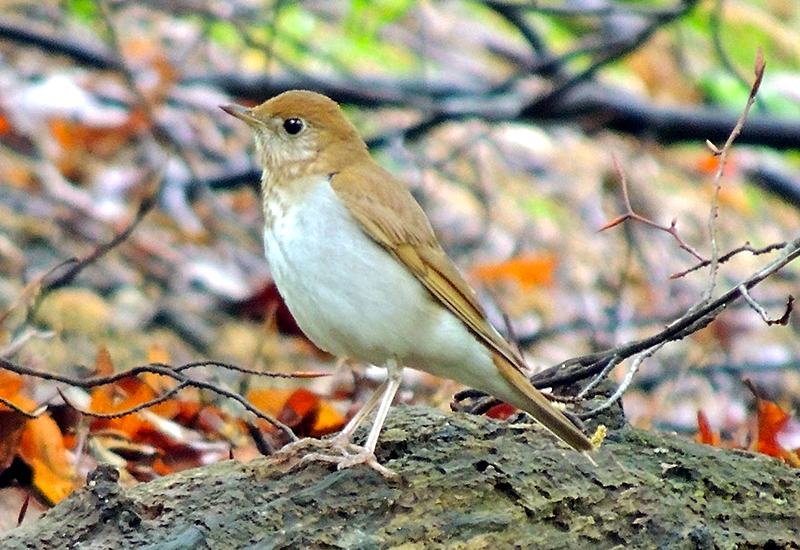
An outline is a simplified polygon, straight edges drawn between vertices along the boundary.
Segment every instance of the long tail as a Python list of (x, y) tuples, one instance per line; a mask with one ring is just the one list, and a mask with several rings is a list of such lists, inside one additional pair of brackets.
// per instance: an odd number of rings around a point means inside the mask
[(499, 371), (510, 384), (514, 399), (505, 398), (511, 404), (525, 411), (559, 438), (578, 451), (587, 451), (593, 448), (590, 441), (563, 413), (553, 406), (541, 392), (532, 386), (529, 380), (520, 370), (498, 354), (493, 354), (493, 360)]

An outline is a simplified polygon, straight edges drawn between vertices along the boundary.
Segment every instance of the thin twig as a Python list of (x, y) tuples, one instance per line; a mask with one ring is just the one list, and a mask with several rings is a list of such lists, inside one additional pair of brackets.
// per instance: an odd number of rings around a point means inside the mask
[[(722, 66), (726, 70), (741, 84), (743, 89), (749, 89), (749, 84), (745, 76), (738, 70), (724, 46), (722, 40), (722, 31), (721, 33), (724, 0), (717, 0), (711, 11), (709, 18), (709, 28), (715, 52)], [(764, 106), (760, 99), (755, 98), (760, 107), (763, 111)]]
[(329, 373), (309, 371), (297, 371), (290, 373), (284, 373), (268, 372), (257, 370), (249, 369), (232, 364), (210, 360), (188, 363), (175, 367), (161, 363), (149, 363), (152, 365), (168, 368), (173, 368), (177, 372), (181, 372), (188, 369), (200, 367), (211, 366), (223, 368), (241, 373), (264, 377), (293, 379), (300, 378), (304, 379), (309, 378), (318, 378), (330, 376)]
[(165, 393), (157, 397), (127, 409), (111, 413), (98, 413), (82, 409), (70, 401), (59, 388), (57, 391), (66, 405), (82, 414), (90, 417), (108, 419), (120, 418), (151, 407), (164, 402), (170, 399), (183, 389), (189, 386), (189, 383), (182, 382)]
[(696, 250), (685, 242), (679, 235), (677, 231), (677, 220), (673, 219), (669, 227), (663, 226), (644, 217), (634, 212), (629, 197), (627, 179), (616, 154), (612, 153), (612, 160), (616, 171), (620, 179), (623, 196), (627, 212), (610, 221), (597, 230), (599, 232), (612, 228), (628, 220), (632, 220), (640, 222), (667, 233), (671, 235), (676, 241), (679, 247), (694, 256), (698, 261), (702, 262), (706, 261), (702, 257)]
[(742, 296), (754, 311), (756, 311), (765, 323), (770, 326), (777, 324), (782, 325), (788, 324), (789, 317), (793, 309), (794, 296), (789, 295), (784, 313), (780, 318), (774, 319), (770, 319), (765, 309), (752, 297), (744, 286), (740, 285), (739, 290)]
[(50, 280), (59, 269), (71, 267), (80, 261), (76, 258), (70, 258), (52, 267), (43, 274), (34, 279), (27, 284), (8, 308), (0, 314), (0, 327), (5, 322), (12, 312), (25, 303), (33, 302), (42, 291), (43, 281)]
[[(182, 384), (201, 389), (205, 389), (222, 396), (236, 401), (247, 410), (282, 431), (293, 441), (298, 439), (291, 428), (274, 418), (262, 412), (240, 395), (217, 385), (186, 377), (180, 370), (200, 365), (196, 363), (192, 363), (174, 368), (167, 365), (156, 363), (137, 366), (123, 372), (111, 375), (85, 379), (76, 378), (37, 370), (14, 363), (0, 356), (0, 368), (19, 374), (62, 383), (72, 386), (86, 389), (110, 384), (126, 378), (134, 377), (143, 373), (153, 373), (171, 378)], [(280, 377), (293, 377), (290, 375), (276, 374)]]
[(531, 380), (535, 387), (541, 388), (572, 383), (585, 379), (602, 371), (609, 361), (616, 357), (626, 359), (647, 350), (664, 342), (679, 340), (707, 325), (731, 303), (741, 296), (740, 287), (751, 289), (796, 259), (800, 257), (800, 233), (783, 248), (778, 256), (746, 279), (717, 298), (693, 308), (655, 335), (605, 351), (570, 359), (536, 374)]
[[(751, 243), (747, 242), (745, 244), (728, 252), (718, 258), (718, 264), (725, 263), (735, 256), (743, 252), (749, 252), (756, 256), (777, 250), (786, 246), (787, 242), (774, 243), (762, 248), (757, 249), (752, 247)], [(671, 275), (669, 279), (674, 279), (681, 278), (690, 273), (709, 265), (711, 260), (703, 260), (703, 261), (684, 271)]]
[(754, 68), (755, 80), (751, 88), (749, 96), (743, 111), (721, 150), (708, 140), (707, 145), (715, 155), (719, 157), (718, 166), (713, 181), (714, 190), (708, 224), (709, 228), (711, 245), (711, 256), (709, 272), (709, 285), (703, 298), (703, 302), (711, 300), (715, 286), (719, 263), (719, 248), (717, 236), (718, 229), (716, 221), (719, 214), (719, 194), (721, 190), (721, 180), (733, 143), (740, 133), (754, 101), (764, 75), (765, 65), (762, 49), (758, 47)]
[(39, 407), (30, 412), (25, 410), (21, 408), (17, 405), (10, 401), (0, 396), (0, 403), (8, 407), (18, 413), (30, 419), (34, 419), (39, 417), (48, 407), (45, 405)]
[(118, 234), (106, 243), (101, 244), (83, 258), (76, 260), (67, 260), (58, 267), (67, 267), (66, 272), (55, 275), (55, 269), (51, 270), (42, 282), (40, 297), (42, 297), (51, 291), (69, 285), (81, 271), (98, 260), (129, 237), (146, 215), (152, 210), (156, 203), (156, 197), (151, 195), (145, 198), (141, 203), (131, 222)]
[(620, 357), (612, 357), (602, 371), (597, 374), (590, 383), (585, 386), (575, 397), (578, 399), (582, 399), (593, 389), (618, 365), (623, 361)]
[(629, 387), (635, 375), (638, 371), (641, 365), (645, 360), (653, 355), (667, 343), (666, 341), (653, 347), (644, 353), (639, 355), (634, 359), (623, 380), (613, 394), (604, 402), (590, 411), (577, 415), (582, 419), (587, 419), (597, 415), (601, 412), (609, 408), (618, 401)]
[(21, 334), (17, 335), (9, 344), (2, 348), (0, 348), (0, 356), (5, 357), (13, 357), (27, 343), (34, 338), (47, 339), (54, 337), (56, 333), (52, 331), (43, 331), (35, 329), (31, 327), (26, 327)]

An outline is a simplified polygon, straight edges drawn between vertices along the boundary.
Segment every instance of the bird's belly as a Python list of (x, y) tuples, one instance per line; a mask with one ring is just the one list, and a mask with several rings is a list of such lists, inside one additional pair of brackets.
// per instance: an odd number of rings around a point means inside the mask
[(274, 222), (265, 232), (266, 255), (278, 289), (303, 332), (320, 348), (332, 354), (378, 365), (392, 358), (404, 366), (420, 369), (437, 376), (456, 380), (463, 384), (482, 389), (501, 397), (506, 395), (507, 383), (494, 366), (490, 352), (455, 316), (444, 308), (403, 265), (367, 236), (338, 199), (325, 180), (305, 196), (302, 204), (279, 215), (273, 210), (272, 215)]
[(425, 344), (431, 328), (445, 313), (424, 288), (401, 264), (365, 235), (325, 181), (308, 192), (301, 204), (274, 218), (274, 224), (265, 231), (266, 254), (276, 285), (301, 329), (316, 345), (332, 354), (380, 364), (391, 358), (402, 360), (416, 347)]

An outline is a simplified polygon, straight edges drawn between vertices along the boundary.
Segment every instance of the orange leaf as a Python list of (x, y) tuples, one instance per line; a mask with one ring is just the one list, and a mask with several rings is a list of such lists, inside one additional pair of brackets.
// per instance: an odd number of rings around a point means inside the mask
[(214, 434), (218, 435), (224, 433), (226, 429), (226, 419), (224, 414), (216, 407), (198, 402), (176, 401), (171, 403), (177, 404), (177, 411), (171, 418), (176, 422), (183, 426), (210, 434)]
[(557, 261), (555, 254), (530, 254), (515, 257), (503, 262), (479, 264), (472, 269), (472, 274), (478, 279), (487, 284), (493, 284), (503, 281), (515, 281), (524, 287), (531, 287), (541, 285), (546, 286), (552, 284), (554, 271)]
[(55, 504), (61, 501), (73, 491), (78, 486), (72, 480), (72, 476), (66, 477), (53, 469), (51, 465), (44, 461), (35, 457), (29, 465), (33, 471), (33, 484), (36, 488), (48, 502)]
[(171, 466), (167, 465), (161, 458), (157, 458), (153, 461), (152, 466), (153, 470), (163, 477), (167, 475), (175, 472), (175, 469)]
[(277, 417), (286, 402), (292, 394), (294, 390), (278, 389), (252, 389), (247, 392), (246, 399), (260, 411), (273, 417)]
[(719, 198), (720, 204), (728, 206), (740, 213), (746, 215), (752, 214), (753, 210), (747, 194), (742, 187), (728, 187), (722, 187), (719, 191)]
[(11, 129), (11, 126), (6, 117), (1, 113), (0, 114), (0, 135), (8, 133)]
[(316, 419), (316, 415), (319, 409), (320, 401), (319, 397), (307, 390), (303, 389), (296, 389), (289, 397), (281, 410), (278, 414), (277, 419), (292, 427), (294, 427), (302, 423), (308, 422)]
[[(122, 396), (126, 397), (136, 394), (141, 391), (142, 386), (146, 386), (142, 380), (138, 377), (126, 377), (119, 380), (107, 388), (109, 392), (113, 397), (118, 398)], [(119, 407), (118, 410), (122, 410), (123, 407)]]
[(73, 468), (68, 459), (61, 432), (53, 419), (45, 415), (27, 422), (20, 441), (19, 456), (33, 469), (33, 484), (51, 503), (57, 503), (68, 495), (75, 487), (76, 475)]
[(309, 434), (312, 437), (319, 438), (336, 432), (342, 429), (345, 424), (345, 417), (327, 401), (321, 401), (316, 417), (316, 420)]
[[(6, 371), (0, 371), (0, 397), (1, 397), (23, 408), (27, 408), (29, 404), (23, 404), (16, 401), (16, 399), (20, 398), (19, 393), (24, 384), (23, 379), (20, 375)], [(21, 398), (27, 402), (27, 398)], [(6, 406), (0, 405), (0, 409)]]
[[(93, 431), (104, 429), (113, 429), (122, 432), (133, 441), (139, 441), (136, 436), (147, 429), (147, 423), (134, 413), (117, 418), (98, 418), (93, 421), (91, 427)], [(143, 395), (136, 393), (131, 397), (115, 402), (108, 392), (98, 388), (92, 392), (90, 411), (99, 414), (112, 414), (128, 409), (147, 400)], [(142, 391), (151, 392), (146, 386), (140, 385)]]
[[(697, 167), (700, 172), (708, 174), (715, 174), (719, 168), (720, 159), (718, 155), (705, 155), (705, 153), (697, 163)], [(729, 155), (724, 169), (723, 170), (723, 175), (728, 176), (732, 175), (738, 168), (734, 155)]]
[(72, 125), (60, 119), (54, 119), (49, 122), (51, 133), (56, 142), (64, 149), (67, 150), (74, 148), (75, 144), (74, 134), (72, 130)]
[[(11, 409), (4, 404), (0, 404), (0, 472), (6, 469), (17, 454), (23, 432), (28, 418), (18, 412)], [(18, 407), (29, 412), (36, 408), (36, 403), (19, 393), (23, 386), (23, 378), (17, 374), (5, 371), (0, 371), (0, 396)]]
[(170, 364), (170, 356), (168, 352), (164, 347), (160, 345), (154, 344), (149, 347), (147, 351), (147, 363), (155, 363)]
[[(299, 436), (321, 437), (337, 431), (343, 427), (346, 419), (331, 404), (319, 398), (316, 394), (304, 389), (291, 390), (271, 389), (256, 389), (248, 392), (246, 396), (251, 403), (264, 413), (268, 414), (292, 428)], [(268, 430), (272, 427), (263, 426)]]
[(698, 410), (697, 414), (699, 433), (695, 436), (695, 440), (699, 443), (715, 446), (719, 446), (720, 442), (720, 435), (712, 430), (707, 417), (702, 410)]
[[(178, 383), (173, 379), (156, 373), (146, 372), (140, 375), (140, 379), (154, 392), (154, 396), (163, 394), (175, 387)], [(148, 363), (152, 363), (169, 364), (171, 360), (169, 353), (163, 346), (157, 345), (152, 345), (147, 352), (147, 359)], [(180, 406), (176, 400), (170, 400), (155, 406), (150, 410), (166, 418), (171, 418), (180, 413)]]
[(89, 411), (100, 414), (107, 414), (115, 412), (111, 397), (107, 391), (104, 391), (104, 388), (98, 388), (92, 391)]
[(175, 399), (171, 399), (149, 407), (149, 410), (158, 415), (168, 419), (175, 419), (182, 412), (183, 404), (179, 401)]
[(788, 422), (791, 417), (774, 403), (766, 400), (758, 399), (757, 408), (758, 438), (756, 446), (757, 451), (764, 454), (775, 457), (783, 457), (787, 451), (778, 443), (778, 435)]

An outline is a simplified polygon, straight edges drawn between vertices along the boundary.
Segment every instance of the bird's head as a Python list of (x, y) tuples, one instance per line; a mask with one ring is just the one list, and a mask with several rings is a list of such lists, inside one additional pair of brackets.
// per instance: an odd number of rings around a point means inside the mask
[(336, 102), (320, 94), (308, 91), (292, 90), (274, 97), (253, 109), (234, 104), (221, 106), (224, 111), (248, 124), (254, 132), (259, 158), (264, 169), (272, 173), (289, 171), (294, 177), (311, 173), (335, 173), (343, 166), (367, 155), (366, 145)]

